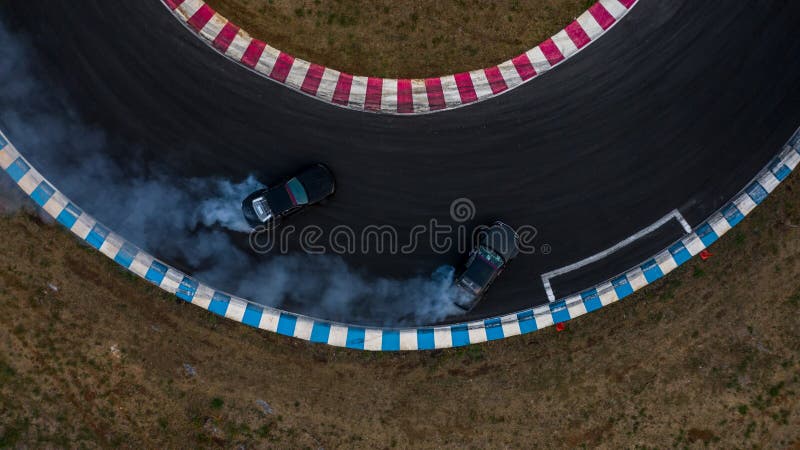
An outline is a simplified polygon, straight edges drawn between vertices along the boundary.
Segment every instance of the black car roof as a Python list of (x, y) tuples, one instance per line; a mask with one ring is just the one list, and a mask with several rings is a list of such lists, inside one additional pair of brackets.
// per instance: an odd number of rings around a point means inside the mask
[(516, 232), (510, 226), (498, 222), (493, 225), (483, 233), (481, 235), (482, 244), (495, 252), (499, 255), (507, 262), (516, 257), (519, 252), (519, 247)]
[(328, 169), (324, 166), (320, 164), (307, 168), (300, 173), (296, 177), (302, 184), (306, 191), (310, 203), (318, 202), (333, 192), (334, 188), (334, 178)]
[(284, 184), (282, 184), (267, 191), (265, 195), (268, 205), (274, 214), (282, 214), (288, 211), (294, 206)]
[(492, 278), (498, 268), (496, 267), (485, 259), (479, 253), (469, 266), (467, 268), (462, 277), (469, 279), (473, 282), (481, 287), (481, 289), (485, 288)]

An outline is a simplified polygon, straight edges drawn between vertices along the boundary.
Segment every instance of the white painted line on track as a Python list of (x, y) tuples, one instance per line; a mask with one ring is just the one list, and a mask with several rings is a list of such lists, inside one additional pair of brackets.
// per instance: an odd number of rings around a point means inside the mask
[(690, 233), (692, 232), (692, 228), (682, 215), (676, 208), (672, 213), (674, 218), (680, 223), (686, 233)]
[(679, 211), (675, 209), (668, 214), (649, 226), (641, 230), (609, 248), (577, 262), (541, 275), (542, 282), (550, 302), (556, 301), (556, 297), (551, 286), (550, 280), (555, 277), (571, 272), (598, 261), (613, 254), (636, 241), (660, 228), (673, 219), (677, 221), (687, 233), (691, 232), (692, 228)]

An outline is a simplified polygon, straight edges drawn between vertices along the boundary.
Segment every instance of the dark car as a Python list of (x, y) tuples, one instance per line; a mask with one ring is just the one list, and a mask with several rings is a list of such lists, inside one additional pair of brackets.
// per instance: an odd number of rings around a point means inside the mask
[(456, 279), (455, 284), (459, 289), (459, 294), (454, 302), (455, 305), (466, 312), (472, 310), (483, 297), (491, 284), (502, 272), (510, 261), (519, 254), (519, 237), (513, 228), (502, 222), (498, 221), (480, 234), (478, 245), (473, 249), (467, 262), (465, 271)]
[(335, 180), (330, 170), (324, 164), (318, 164), (307, 168), (295, 176), (277, 185), (256, 191), (247, 196), (242, 203), (242, 210), (245, 218), (250, 226), (255, 228), (263, 225), (269, 227), (274, 225), (282, 218), (288, 216), (323, 200), (334, 193), (335, 187)]

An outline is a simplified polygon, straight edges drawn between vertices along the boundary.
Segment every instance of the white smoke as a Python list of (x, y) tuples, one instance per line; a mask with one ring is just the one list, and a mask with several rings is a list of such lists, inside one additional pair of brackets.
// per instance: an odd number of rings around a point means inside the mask
[[(353, 270), (337, 256), (295, 254), (258, 258), (234, 244), (233, 233), (250, 230), (241, 214), (241, 199), (263, 185), (252, 176), (236, 181), (217, 178), (179, 178), (162, 168), (135, 163), (139, 148), (85, 124), (69, 106), (69, 97), (40, 81), (30, 64), (35, 55), (21, 40), (0, 26), (0, 126), (25, 156), (58, 188), (85, 210), (136, 245), (171, 263), (193, 272), (197, 278), (215, 287), (257, 302), (327, 319), (383, 325), (406, 325), (438, 322), (459, 311), (451, 302), (458, 294), (453, 285), (453, 269), (445, 266), (432, 275), (403, 280), (376, 278)], [(124, 168), (105, 155), (111, 146), (123, 146), (130, 157)]]
[[(242, 182), (234, 184), (226, 180), (215, 180), (216, 196), (202, 200), (199, 205), (193, 219), (208, 227), (217, 224), (232, 231), (249, 232), (250, 228), (245, 220), (239, 207), (242, 200), (253, 191), (265, 187), (251, 175)], [(203, 189), (205, 180), (195, 180)]]

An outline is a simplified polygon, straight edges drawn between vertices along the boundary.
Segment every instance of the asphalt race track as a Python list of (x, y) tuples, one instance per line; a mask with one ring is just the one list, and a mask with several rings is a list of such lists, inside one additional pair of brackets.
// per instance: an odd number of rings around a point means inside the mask
[[(433, 218), (451, 224), (449, 206), (456, 198), (469, 198), (478, 208), (472, 226), (500, 219), (515, 226), (530, 225), (537, 227), (536, 245), (550, 245), (552, 252), (520, 256), (492, 288), (486, 299), (465, 319), (508, 313), (548, 301), (539, 275), (582, 260), (617, 244), (677, 209), (691, 226), (696, 226), (740, 190), (778, 151), (800, 123), (800, 1), (743, 1), (643, 0), (622, 22), (592, 46), (554, 70), (508, 94), (454, 111), (411, 117), (384, 116), (340, 109), (293, 92), (228, 62), (184, 29), (157, 0), (114, 2), (95, 0), (29, 0), (2, 3), (2, 21), (29, 38), (37, 53), (35, 68), (47, 82), (66, 91), (83, 119), (122, 139), (141, 144), (140, 154), (110, 153), (117, 161), (145, 160), (182, 176), (222, 176), (240, 180), (253, 172), (267, 183), (312, 162), (326, 162), (335, 172), (338, 184), (336, 196), (325, 205), (296, 217), (295, 226), (315, 224), (327, 229), (343, 223), (359, 230), (371, 224), (398, 226), (402, 236)], [(552, 281), (556, 297), (563, 297), (623, 271), (663, 249), (686, 232), (677, 221), (671, 221), (618, 252)], [(456, 250), (440, 255), (422, 244), (412, 255), (357, 254), (346, 257), (351, 265), (374, 274), (402, 278), (431, 271), (441, 264), (460, 265), (464, 257)]]

